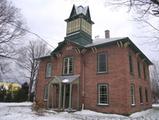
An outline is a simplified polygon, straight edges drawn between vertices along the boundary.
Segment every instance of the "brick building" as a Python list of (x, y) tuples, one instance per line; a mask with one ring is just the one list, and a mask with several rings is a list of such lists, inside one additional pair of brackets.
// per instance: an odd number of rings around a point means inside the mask
[(57, 48), (48, 56), (43, 57), (39, 58), (40, 63), (38, 75), (37, 79), (36, 96), (36, 102), (38, 106), (60, 110), (68, 109), (69, 110), (78, 110), (83, 108), (101, 112), (110, 113), (128, 114), (137, 111), (143, 110), (151, 107), (151, 95), (149, 75), (149, 71), (148, 67), (152, 64), (150, 60), (144, 55), (128, 37), (118, 38), (110, 38), (109, 34), (109, 30), (105, 30), (105, 39), (97, 38), (92, 41), (92, 26), (94, 23), (91, 19), (90, 14), (89, 7), (73, 6), (71, 13), (68, 19), (66, 19), (67, 25), (66, 36), (63, 41), (59, 43)]

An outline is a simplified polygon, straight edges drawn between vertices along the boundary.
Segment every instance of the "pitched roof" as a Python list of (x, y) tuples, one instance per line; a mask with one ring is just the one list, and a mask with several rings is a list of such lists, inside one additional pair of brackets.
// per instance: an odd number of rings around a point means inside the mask
[(73, 5), (72, 10), (68, 19), (64, 20), (67, 21), (69, 21), (80, 16), (81, 17), (82, 15), (82, 17), (87, 19), (85, 20), (87, 20), (93, 24), (95, 23), (91, 20), (91, 18), (89, 8), (89, 6), (84, 7), (80, 5), (81, 6), (77, 6)]
[(132, 41), (127, 37), (120, 37), (118, 38), (106, 38), (108, 39), (104, 38), (97, 38), (94, 40), (93, 41), (91, 44), (86, 44), (88, 45), (84, 46), (85, 48), (94, 47), (92, 46), (97, 47), (104, 46), (105, 48), (106, 45), (113, 44), (117, 44), (118, 40), (119, 41), (123, 42), (123, 44), (127, 42), (129, 43), (129, 47), (136, 53), (139, 53), (139, 55), (143, 60), (144, 58), (146, 62), (150, 65), (154, 64), (146, 57), (146, 56)]
[(75, 44), (80, 48), (85, 47), (83, 46), (82, 46), (78, 43), (74, 41), (66, 40), (63, 41), (58, 43), (58, 46), (51, 52), (51, 56), (52, 55), (56, 53), (61, 49), (62, 49), (65, 44), (65, 43), (70, 42), (74, 44)]
[(86, 45), (85, 47), (90, 47), (100, 45), (105, 44), (116, 41), (128, 38), (126, 37), (119, 37), (117, 38), (98, 38), (94, 39), (92, 43)]
[[(68, 41), (73, 43), (75, 44), (80, 48), (85, 48), (98, 47), (102, 47), (100, 46), (106, 47), (106, 45), (115, 44), (120, 41), (124, 43), (123, 44), (127, 42), (129, 43), (129, 47), (136, 53), (140, 53), (139, 54), (142, 59), (146, 59), (144, 60), (150, 65), (152, 65), (153, 64), (139, 48), (127, 37), (119, 37), (115, 38), (106, 38), (108, 39), (102, 38), (97, 38), (92, 41), (93, 42), (84, 46), (82, 46), (74, 41)], [(53, 50), (50, 56), (45, 56), (38, 59), (41, 59), (49, 57), (54, 54), (58, 52), (65, 44), (68, 40), (66, 41), (65, 39), (62, 43), (61, 41), (57, 48)]]

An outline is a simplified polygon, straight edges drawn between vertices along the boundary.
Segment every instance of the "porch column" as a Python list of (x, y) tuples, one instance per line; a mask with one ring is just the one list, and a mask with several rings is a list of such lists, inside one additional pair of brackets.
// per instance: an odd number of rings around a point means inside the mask
[(52, 108), (54, 108), (54, 99), (53, 101), (54, 97), (54, 84), (52, 84), (52, 89), (51, 87), (52, 93)]
[(59, 102), (58, 107), (61, 108), (61, 91), (62, 87), (60, 82), (59, 85)]
[(70, 83), (70, 89), (69, 93), (70, 91), (69, 96), (69, 108), (71, 108), (72, 98), (72, 83)]
[(65, 103), (66, 91), (66, 84), (64, 84), (64, 88), (63, 95), (63, 110), (65, 107)]
[(77, 86), (77, 90), (78, 94), (77, 101), (77, 107), (79, 110), (79, 101), (80, 91), (79, 87), (80, 88), (79, 84), (79, 80), (78, 79)]

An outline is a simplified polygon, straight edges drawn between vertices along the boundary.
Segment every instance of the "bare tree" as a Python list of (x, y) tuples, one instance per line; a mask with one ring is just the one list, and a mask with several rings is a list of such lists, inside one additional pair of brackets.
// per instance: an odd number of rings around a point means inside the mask
[(50, 51), (45, 43), (42, 42), (37, 40), (38, 41), (31, 41), (28, 43), (30, 44), (25, 47), (19, 49), (19, 56), (17, 60), (18, 61), (17, 64), (23, 69), (24, 69), (25, 73), (26, 71), (27, 73), (25, 77), (29, 79), (29, 94), (28, 96), (30, 101), (30, 96), (32, 91), (33, 85), (36, 79), (37, 75), (37, 73), (39, 65), (39, 61), (38, 61), (35, 59), (43, 56), (49, 55)]
[(0, 81), (3, 81), (4, 77), (4, 74), (8, 72), (10, 72), (9, 62), (6, 61), (6, 59), (1, 59), (1, 58), (0, 56), (1, 61), (0, 59)]
[(15, 39), (19, 38), (20, 36), (24, 35), (25, 31), (23, 30), (24, 24), (21, 16), (18, 9), (11, 4), (11, 3), (6, 0), (0, 0), (0, 78), (2, 73), (3, 74), (4, 74), (8, 65), (5, 61), (9, 58), (12, 58), (15, 53)]
[(25, 31), (23, 29), (23, 21), (20, 14), (18, 9), (14, 7), (11, 3), (6, 0), (0, 0), (0, 57), (4, 57), (7, 58), (11, 57), (11, 53), (14, 53), (13, 44), (14, 43), (13, 40), (15, 40), (15, 39), (20, 37), (20, 36), (24, 35)]
[(155, 103), (158, 98), (159, 100), (159, 91), (158, 93), (159, 89), (159, 61), (154, 61), (153, 63), (155, 64), (151, 67), (150, 71), (151, 81), (151, 87), (154, 98), (154, 101)]
[[(128, 11), (130, 12), (131, 11), (135, 11), (135, 14), (136, 12), (134, 19), (135, 17), (135, 20), (143, 22), (151, 27), (155, 30), (159, 32), (159, 31), (158, 27), (149, 22), (147, 19), (147, 16), (158, 18), (159, 16), (159, 0), (108, 0), (110, 1), (105, 1), (106, 6), (107, 5), (111, 5), (116, 7), (120, 7), (125, 6), (123, 7), (128, 7)], [(143, 18), (145, 18), (146, 16), (146, 19)]]
[(106, 3), (108, 3), (110, 5), (124, 6), (129, 7), (129, 10), (133, 9), (134, 10), (138, 12), (141, 16), (139, 17), (142, 17), (147, 14), (153, 15), (154, 16), (159, 17), (159, 0), (111, 0), (108, 2), (107, 0)]
[[(150, 27), (145, 29), (149, 29), (149, 32), (151, 32), (151, 35), (142, 35), (138, 37), (148, 40), (145, 41), (153, 42), (157, 50), (158, 50), (159, 44), (159, 26), (158, 22), (159, 18), (159, 0), (108, 0), (110, 1), (105, 0), (105, 4), (109, 6), (113, 6), (114, 8), (119, 7), (126, 7), (128, 8), (128, 12), (132, 12), (133, 13), (134, 21), (142, 23), (144, 23), (139, 25), (145, 25), (141, 27), (144, 28), (147, 26)], [(150, 38), (148, 39), (146, 38)]]

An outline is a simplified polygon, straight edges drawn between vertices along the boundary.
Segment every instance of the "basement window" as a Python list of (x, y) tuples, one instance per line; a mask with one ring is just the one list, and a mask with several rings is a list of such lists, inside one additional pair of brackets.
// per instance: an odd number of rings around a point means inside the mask
[(98, 90), (98, 105), (108, 105), (108, 84), (98, 84), (98, 88), (97, 86)]

